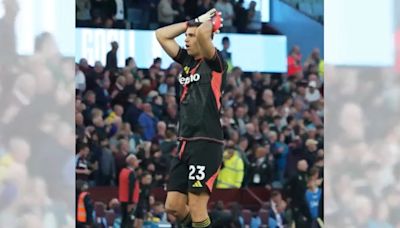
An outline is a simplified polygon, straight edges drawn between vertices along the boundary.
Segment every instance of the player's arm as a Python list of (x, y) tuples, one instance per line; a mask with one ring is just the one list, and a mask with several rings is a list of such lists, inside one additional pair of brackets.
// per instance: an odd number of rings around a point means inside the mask
[(212, 42), (211, 38), (213, 26), (211, 20), (204, 22), (196, 29), (196, 36), (198, 44), (200, 48), (201, 55), (207, 60), (209, 60), (213, 58), (215, 54), (216, 50)]
[[(227, 66), (226, 62), (221, 55), (214, 46), (212, 42), (212, 33), (222, 27), (222, 25), (216, 25), (217, 22), (209, 20), (207, 20), (198, 27), (196, 31), (196, 36), (197, 42), (199, 46), (200, 51), (205, 60), (212, 70), (221, 73), (226, 70)], [(216, 16), (220, 18), (220, 14)]]
[(156, 37), (158, 41), (167, 54), (172, 58), (175, 58), (178, 54), (180, 48), (178, 44), (175, 40), (175, 38), (185, 32), (187, 26), (186, 22), (180, 22), (182, 23), (178, 23), (163, 27), (156, 30)]

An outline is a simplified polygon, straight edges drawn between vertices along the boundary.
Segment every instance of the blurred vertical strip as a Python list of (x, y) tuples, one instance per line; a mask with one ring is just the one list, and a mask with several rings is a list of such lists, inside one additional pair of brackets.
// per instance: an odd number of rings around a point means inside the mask
[(75, 1), (59, 1), (1, 0), (0, 5), (4, 12), (0, 17), (0, 150), (0, 227), (75, 227), (75, 168), (74, 105), (75, 87), (74, 83), (75, 67), (73, 55), (67, 56), (63, 55), (59, 48), (60, 43), (58, 37), (63, 37), (63, 42), (70, 42), (67, 46), (74, 47), (74, 34), (70, 28), (63, 27), (58, 22), (68, 20), (68, 16), (60, 19), (54, 12), (62, 11), (56, 7), (69, 5), (71, 20), (75, 20)]
[[(326, 113), (326, 134), (325, 195), (325, 227), (400, 227), (400, 84), (399, 55), (400, 1), (394, 1), (393, 12), (387, 12), (375, 11), (373, 18), (382, 18), (389, 13), (394, 13), (394, 17), (387, 21), (379, 21), (395, 26), (396, 34), (374, 34), (378, 36), (390, 36), (396, 45), (397, 55), (397, 66), (378, 67), (372, 63), (361, 67), (344, 64), (348, 66), (326, 65), (325, 69)], [(381, 1), (359, 1), (359, 7), (352, 9), (346, 9), (353, 12), (352, 16), (363, 22), (364, 20), (358, 12), (369, 4), (377, 4)], [(361, 33), (359, 37), (367, 37), (374, 32), (374, 28), (388, 25), (376, 23), (366, 25), (370, 27), (369, 33), (362, 33), (354, 26), (354, 33)], [(365, 55), (374, 55), (368, 51), (380, 49), (381, 42), (371, 42), (365, 49)], [(353, 40), (343, 32), (339, 34), (343, 41)], [(325, 44), (335, 46), (333, 38)], [(352, 50), (338, 49), (343, 54)], [(352, 18), (341, 18), (343, 22)], [(334, 16), (340, 19), (340, 14)], [(326, 31), (331, 28), (327, 25)], [(375, 59), (381, 58), (378, 54)], [(333, 23), (327, 21), (326, 25)], [(326, 8), (326, 13), (331, 9)]]

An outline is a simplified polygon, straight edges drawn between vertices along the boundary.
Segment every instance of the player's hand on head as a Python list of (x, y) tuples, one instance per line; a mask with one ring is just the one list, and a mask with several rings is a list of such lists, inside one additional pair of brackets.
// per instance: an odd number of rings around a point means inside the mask
[(204, 23), (205, 22), (210, 20), (216, 15), (217, 11), (214, 7), (213, 9), (209, 10), (209, 11), (202, 15), (197, 18), (196, 17), (196, 22)]

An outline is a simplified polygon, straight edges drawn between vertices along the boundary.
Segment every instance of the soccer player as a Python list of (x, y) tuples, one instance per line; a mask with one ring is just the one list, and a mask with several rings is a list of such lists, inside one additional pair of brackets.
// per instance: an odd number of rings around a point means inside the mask
[[(227, 64), (212, 42), (213, 34), (222, 26), (220, 13), (213, 9), (195, 19), (167, 26), (156, 30), (156, 37), (167, 54), (183, 66), (183, 71), (179, 76), (178, 80), (181, 85), (179, 128), (179, 156), (172, 161), (170, 173), (170, 178), (167, 188), (166, 210), (177, 218), (181, 226), (186, 227), (191, 225), (195, 227), (210, 227), (211, 223), (207, 210), (207, 205), (213, 186), (221, 165), (223, 149), (223, 132), (220, 122), (221, 97), (226, 80), (226, 74)], [(186, 49), (180, 47), (174, 39), (184, 33), (186, 34), (185, 43)]]

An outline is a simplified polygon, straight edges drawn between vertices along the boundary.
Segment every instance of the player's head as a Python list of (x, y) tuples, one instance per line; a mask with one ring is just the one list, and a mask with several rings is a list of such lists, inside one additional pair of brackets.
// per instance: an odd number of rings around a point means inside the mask
[[(200, 56), (200, 50), (197, 43), (196, 32), (197, 28), (202, 24), (200, 23), (191, 23), (193, 24), (189, 24), (185, 34), (186, 38), (185, 39), (185, 46), (189, 55), (196, 57)], [(213, 34), (212, 32), (211, 37), (213, 40)]]

